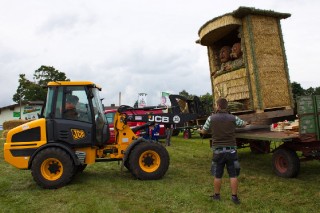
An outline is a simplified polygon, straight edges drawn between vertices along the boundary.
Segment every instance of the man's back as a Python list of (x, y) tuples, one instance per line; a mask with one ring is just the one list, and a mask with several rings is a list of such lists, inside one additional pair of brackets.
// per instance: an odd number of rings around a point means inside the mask
[(217, 113), (212, 115), (211, 118), (213, 146), (236, 146), (235, 135), (235, 131), (236, 125), (235, 120), (236, 120), (235, 116), (230, 114), (226, 112), (219, 112)]

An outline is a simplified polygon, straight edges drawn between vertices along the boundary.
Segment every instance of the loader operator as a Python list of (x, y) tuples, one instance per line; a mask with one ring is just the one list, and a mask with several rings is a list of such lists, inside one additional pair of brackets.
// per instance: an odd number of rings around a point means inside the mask
[(232, 194), (231, 199), (235, 204), (240, 204), (237, 194), (238, 188), (238, 181), (237, 177), (240, 172), (240, 165), (238, 161), (237, 149), (236, 148), (235, 131), (236, 127), (244, 127), (247, 123), (238, 117), (228, 113), (227, 109), (228, 103), (225, 98), (219, 98), (216, 103), (217, 112), (208, 118), (205, 123), (202, 130), (199, 131), (203, 134), (212, 133), (212, 141), (213, 157), (212, 162), (211, 173), (214, 177), (214, 194), (211, 196), (213, 200), (220, 200), (220, 193), (222, 178), (225, 165), (229, 175)]
[(79, 100), (79, 98), (77, 96), (73, 95), (68, 95), (66, 99), (65, 109), (64, 113), (64, 117), (67, 119), (71, 119), (74, 120), (78, 119), (78, 114), (76, 110), (76, 106)]

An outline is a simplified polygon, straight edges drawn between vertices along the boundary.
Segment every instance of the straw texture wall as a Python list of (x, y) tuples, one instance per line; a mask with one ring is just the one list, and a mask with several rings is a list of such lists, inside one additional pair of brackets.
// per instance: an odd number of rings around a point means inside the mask
[(247, 51), (247, 58), (249, 75), (252, 83), (252, 92), (255, 109), (260, 109), (280, 107), (289, 107), (292, 105), (289, 81), (287, 71), (285, 64), (286, 59), (282, 48), (281, 39), (282, 34), (279, 30), (279, 22), (276, 18), (253, 15), (244, 18), (243, 23), (244, 39)]
[(213, 79), (213, 80), (215, 87), (215, 91), (214, 95), (216, 100), (219, 97), (225, 97), (230, 101), (237, 101), (245, 99), (249, 99), (249, 91), (248, 84), (246, 76), (246, 72), (245, 68), (243, 68), (235, 71), (226, 73), (227, 74), (220, 75)]
[[(238, 10), (213, 19), (204, 24), (200, 29), (198, 33), (200, 38), (197, 42), (203, 45), (207, 46), (213, 95), (215, 100), (219, 97), (224, 97), (240, 106), (239, 110), (252, 110), (256, 112), (260, 112), (268, 109), (279, 108), (289, 109), (293, 107), (293, 103), (287, 64), (280, 23), (280, 19), (290, 17), (290, 14), (276, 12), (251, 8), (240, 7)], [(220, 69), (220, 65), (219, 52), (222, 46), (227, 45), (231, 46), (236, 42), (241, 42), (242, 49), (245, 68), (239, 68), (233, 71), (215, 75), (216, 71)]]

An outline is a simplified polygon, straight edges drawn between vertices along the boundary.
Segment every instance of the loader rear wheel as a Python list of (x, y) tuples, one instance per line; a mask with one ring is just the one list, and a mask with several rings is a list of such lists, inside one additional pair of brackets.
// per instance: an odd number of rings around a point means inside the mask
[(47, 148), (39, 152), (35, 157), (32, 163), (31, 169), (32, 175), (37, 184), (44, 188), (51, 189), (59, 188), (68, 184), (71, 180), (76, 170), (72, 159), (70, 155), (63, 150), (59, 148), (50, 147), (52, 148)]
[(153, 142), (141, 142), (133, 149), (129, 157), (130, 170), (133, 175), (137, 178), (143, 180), (154, 180), (159, 179), (163, 177), (167, 171), (169, 166), (169, 155), (166, 149), (160, 144)]
[(273, 169), (276, 174), (277, 175), (281, 177), (288, 178), (296, 177), (298, 175), (300, 168), (300, 161), (295, 151), (287, 149), (280, 148), (273, 153), (272, 159), (273, 165)]

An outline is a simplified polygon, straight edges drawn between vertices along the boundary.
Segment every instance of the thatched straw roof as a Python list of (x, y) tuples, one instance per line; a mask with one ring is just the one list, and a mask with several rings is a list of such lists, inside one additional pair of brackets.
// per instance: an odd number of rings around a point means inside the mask
[(275, 12), (271, 10), (266, 10), (256, 9), (252, 7), (239, 7), (238, 9), (230, 13), (225, 14), (217, 17), (207, 22), (199, 29), (198, 34), (200, 39), (195, 42), (206, 45), (219, 39), (236, 28), (241, 25), (241, 18), (250, 15), (257, 15), (273, 17), (280, 19), (284, 19), (289, 17), (292, 15), (288, 13), (283, 13)]

